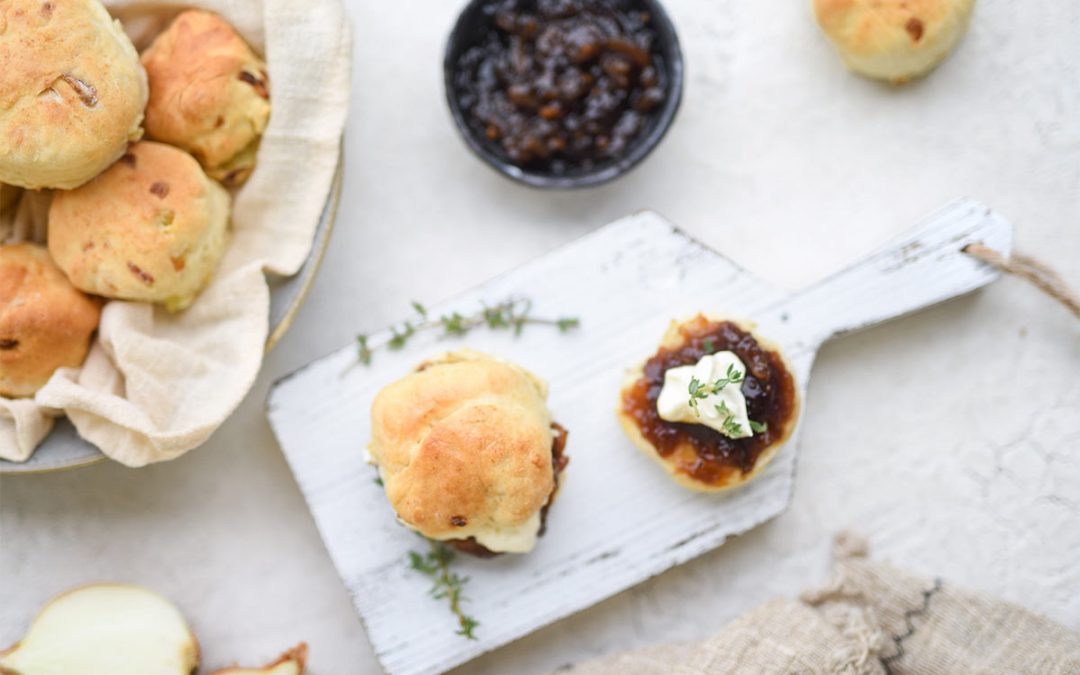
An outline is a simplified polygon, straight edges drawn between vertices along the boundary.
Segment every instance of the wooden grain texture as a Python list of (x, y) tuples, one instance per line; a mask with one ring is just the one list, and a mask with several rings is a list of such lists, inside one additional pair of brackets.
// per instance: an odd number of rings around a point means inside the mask
[[(765, 472), (749, 486), (728, 495), (695, 495), (679, 487), (624, 438), (613, 415), (624, 369), (650, 355), (670, 319), (707, 311), (757, 320), (761, 334), (780, 342), (792, 363), (800, 391), (804, 395), (815, 354), (823, 341), (979, 288), (996, 278), (998, 273), (960, 253), (963, 245), (980, 241), (1007, 253), (1011, 244), (1010, 226), (982, 205), (964, 200), (950, 205), (857, 264), (795, 295), (778, 291), (685, 235), (657, 215), (646, 211), (617, 222), (430, 311), (468, 311), (517, 293), (532, 297), (538, 315), (579, 315), (582, 328), (565, 336), (535, 326), (516, 339), (507, 333), (477, 332), (462, 340), (419, 336), (402, 352), (380, 352), (370, 367), (355, 367), (355, 349), (347, 346), (280, 381), (269, 396), (268, 416), (333, 560), (365, 624), (379, 660), (388, 672), (398, 675), (444, 671), (706, 552), (781, 513), (789, 504), (794, 479), (799, 429)], [(570, 430), (566, 482), (550, 514), (548, 531), (531, 554), (484, 561), (460, 558), (456, 570), (469, 577), (467, 611), (481, 621), (476, 642), (460, 638), (446, 605), (428, 597), (428, 579), (408, 570), (405, 553), (427, 545), (397, 522), (363, 455), (369, 434), (368, 409), (377, 391), (432, 353), (465, 345), (517, 361), (550, 381), (553, 416)], [(813, 402), (807, 402), (803, 414), (813, 414)]]

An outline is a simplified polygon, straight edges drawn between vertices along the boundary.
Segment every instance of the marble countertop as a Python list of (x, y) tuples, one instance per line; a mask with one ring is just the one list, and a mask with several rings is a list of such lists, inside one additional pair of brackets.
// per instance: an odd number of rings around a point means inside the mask
[[(0, 492), (0, 644), (15, 641), (41, 603), (71, 586), (103, 579), (147, 584), (175, 600), (193, 622), (208, 667), (267, 659), (301, 639), (310, 642), (314, 675), (379, 673), (364, 634), (266, 422), (262, 407), (272, 380), (401, 316), (414, 298), (429, 304), (458, 293), (627, 213), (650, 207), (767, 280), (792, 290), (821, 278), (958, 195), (982, 199), (1014, 222), (1018, 249), (1039, 256), (1080, 285), (1080, 4), (981, 0), (971, 32), (952, 59), (927, 80), (896, 91), (848, 75), (817, 31), (804, 1), (667, 0), (688, 60), (684, 106), (668, 138), (642, 167), (609, 186), (582, 192), (545, 194), (512, 184), (472, 157), (457, 137), (442, 99), (441, 50), (459, 4), (434, 0), (386, 3), (350, 1), (356, 40), (353, 108), (347, 133), (346, 185), (336, 231), (323, 270), (294, 327), (268, 359), (251, 396), (207, 445), (174, 462), (135, 471), (108, 463), (69, 473), (2, 479)], [(810, 384), (795, 498), (785, 515), (714, 552), (466, 666), (465, 673), (536, 672), (622, 648), (705, 636), (738, 614), (774, 596), (789, 596), (825, 578), (832, 533), (847, 527), (867, 535), (875, 555), (907, 568), (1001, 596), (1080, 629), (1080, 322), (1023, 283), (1007, 278), (979, 293), (825, 346)]]

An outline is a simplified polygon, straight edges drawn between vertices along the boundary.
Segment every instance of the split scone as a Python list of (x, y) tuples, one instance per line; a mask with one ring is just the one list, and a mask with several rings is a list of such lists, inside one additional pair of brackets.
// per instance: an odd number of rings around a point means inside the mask
[(693, 490), (716, 492), (744, 485), (760, 473), (793, 432), (799, 413), (798, 395), (791, 371), (777, 347), (755, 335), (749, 324), (698, 315), (684, 322), (672, 322), (655, 355), (628, 373), (621, 395), (618, 417), (626, 434), (643, 452), (659, 461), (678, 483)]
[(371, 459), (378, 467), (388, 499), (401, 522), (429, 539), (441, 541), (482, 558), (501, 553), (523, 553), (531, 551), (545, 527), (547, 512), (555, 496), (561, 473), (568, 461), (563, 453), (567, 433), (553, 421), (546, 405), (547, 384), (519, 366), (476, 352), (464, 350), (443, 355), (420, 364), (414, 372), (384, 388), (377, 396), (371, 410), (372, 424)]
[(48, 247), (54, 259), (77, 289), (114, 299), (163, 303), (171, 312), (186, 308), (210, 280), (226, 247), (230, 200), (225, 189), (205, 175), (197, 162), (188, 153), (167, 145), (145, 141), (131, 145), (127, 154), (107, 171), (79, 189), (55, 193), (49, 211)]
[(38, 389), (45, 385), (58, 368), (81, 366), (89, 350), (92, 336), (99, 324), (102, 303), (76, 290), (55, 265), (44, 247), (31, 244), (0, 244), (0, 395), (13, 398), (33, 396)]
[(46, 188), (72, 189), (92, 179), (121, 157), (129, 141), (139, 138), (148, 93), (146, 77), (130, 39), (98, 0), (69, 0), (49, 2), (38, 0), (10, 0), (0, 3), (0, 182), (31, 189)]
[(267, 125), (271, 109), (267, 67), (231, 25), (216, 14), (201, 10), (187, 10), (178, 15), (166, 30), (159, 35), (140, 58), (149, 78), (150, 92), (145, 124), (148, 136), (184, 149), (198, 159), (209, 176), (232, 188), (243, 184), (254, 169), (256, 152), (261, 136)]
[(850, 69), (865, 76), (900, 84), (926, 74), (946, 58), (966, 32), (975, 0), (814, 0), (814, 9), (818, 22)]

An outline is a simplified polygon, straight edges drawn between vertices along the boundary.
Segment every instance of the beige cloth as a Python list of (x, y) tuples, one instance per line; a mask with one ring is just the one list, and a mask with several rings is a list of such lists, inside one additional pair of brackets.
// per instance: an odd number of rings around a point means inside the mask
[(787, 673), (863, 675), (925, 675), (1037, 673), (1041, 675), (1077, 675), (1080, 671), (1080, 635), (1017, 606), (951, 587), (943, 582), (914, 577), (867, 559), (865, 541), (843, 534), (837, 539), (837, 559), (832, 580), (822, 589), (804, 593), (800, 600), (775, 600), (735, 620), (716, 635), (700, 643), (665, 645), (592, 660), (560, 672), (575, 675), (635, 675), (670, 674)]
[[(112, 301), (104, 308), (98, 340), (82, 368), (60, 370), (32, 401), (0, 400), (0, 458), (24, 461), (49, 431), (53, 414), (67, 414), (81, 435), (113, 459), (133, 467), (171, 459), (203, 443), (239, 404), (252, 385), (261, 364), (268, 331), (269, 290), (264, 271), (285, 275), (295, 274), (306, 258), (335, 172), (349, 100), (351, 76), (351, 30), (340, 0), (197, 0), (190, 4), (216, 11), (229, 20), (268, 61), (273, 109), (251, 180), (235, 195), (232, 223), (232, 241), (211, 284), (188, 311), (175, 315), (146, 304)], [(105, 4), (123, 23), (140, 49), (165, 26), (181, 5), (144, 0), (105, 0)], [(29, 195), (0, 220), (0, 239), (43, 239), (44, 211), (36, 204), (48, 195)]]

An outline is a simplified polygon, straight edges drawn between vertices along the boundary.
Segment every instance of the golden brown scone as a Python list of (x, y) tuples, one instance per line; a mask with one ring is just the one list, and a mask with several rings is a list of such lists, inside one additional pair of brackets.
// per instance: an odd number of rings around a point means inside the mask
[(98, 0), (7, 0), (0, 3), (0, 182), (28, 188), (76, 188), (99, 174), (123, 154), (128, 142), (140, 137), (143, 112), (147, 99), (146, 77), (132, 43)]
[(76, 367), (82, 364), (88, 352), (92, 335), (99, 323), (101, 303), (76, 290), (52, 261), (44, 247), (31, 244), (0, 244), (0, 395), (13, 398), (31, 396), (49, 380), (55, 370), (62, 367)]
[[(719, 492), (744, 485), (761, 473), (794, 431), (798, 419), (800, 402), (791, 369), (778, 346), (754, 333), (754, 325), (747, 322), (700, 314), (684, 321), (671, 323), (653, 357), (628, 371), (621, 392), (617, 416), (624, 431), (633, 443), (648, 456), (659, 462), (677, 483), (692, 490), (707, 492)], [(746, 379), (742, 385), (750, 418), (767, 425), (766, 430), (749, 438), (731, 439), (706, 426), (669, 422), (659, 417), (655, 400), (664, 383), (664, 373), (670, 368), (696, 363), (703, 355), (732, 350), (747, 367)]]
[(230, 187), (242, 184), (254, 169), (257, 146), (270, 116), (269, 83), (266, 65), (228, 23), (216, 14), (200, 10), (189, 10), (180, 14), (141, 56), (149, 78), (150, 94), (145, 123), (149, 137), (181, 147), (197, 158), (210, 176)]
[(463, 350), (421, 364), (416, 371), (382, 389), (372, 405), (372, 438), (369, 449), (383, 479), (388, 499), (403, 524), (434, 540), (473, 540), (488, 551), (522, 553), (531, 550), (541, 529), (541, 513), (556, 489), (556, 468), (562, 468), (552, 453), (556, 436), (546, 403), (546, 385), (527, 370), (484, 354)]
[(77, 190), (55, 193), (49, 212), (48, 247), (54, 259), (75, 286), (84, 291), (110, 298), (163, 303), (171, 312), (186, 308), (209, 281), (225, 249), (230, 205), (228, 194), (221, 186), (206, 176), (196, 161), (184, 151), (163, 144), (146, 141), (131, 145), (127, 154), (104, 174)]
[(814, 8), (818, 22), (850, 69), (865, 76), (900, 84), (926, 74), (946, 58), (966, 31), (975, 0), (814, 0)]

